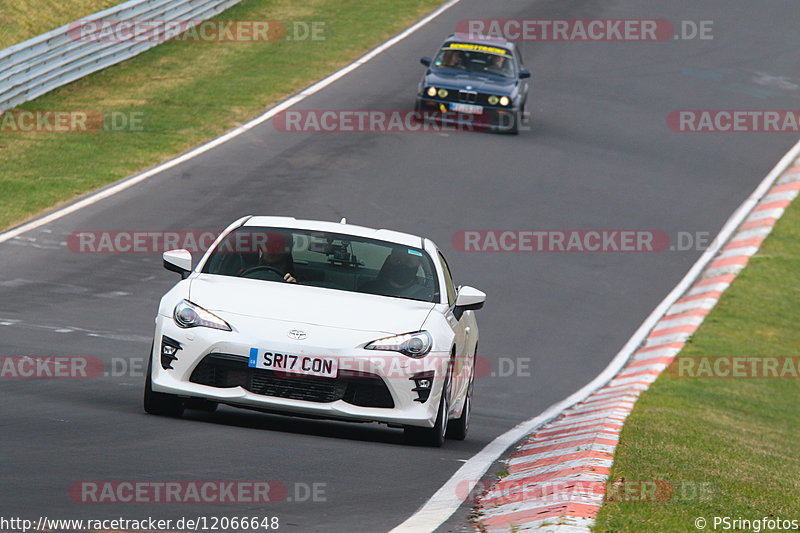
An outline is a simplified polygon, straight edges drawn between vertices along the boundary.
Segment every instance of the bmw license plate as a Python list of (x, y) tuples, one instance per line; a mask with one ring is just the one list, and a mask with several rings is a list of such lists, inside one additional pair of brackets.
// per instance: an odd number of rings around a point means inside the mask
[(450, 110), (455, 112), (472, 114), (479, 115), (483, 113), (483, 107), (479, 105), (466, 104), (456, 103), (450, 103)]
[(267, 350), (260, 350), (256, 348), (251, 348), (248, 363), (249, 367), (291, 373), (324, 377), (336, 377), (338, 369), (338, 359), (329, 358), (290, 354)]

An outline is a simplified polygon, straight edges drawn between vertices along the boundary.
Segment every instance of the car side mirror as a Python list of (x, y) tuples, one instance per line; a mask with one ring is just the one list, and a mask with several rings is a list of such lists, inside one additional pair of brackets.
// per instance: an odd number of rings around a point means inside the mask
[(479, 290), (469, 286), (463, 286), (459, 288), (456, 298), (454, 312), (459, 318), (464, 311), (481, 309), (484, 305), (486, 298), (486, 294)]
[(181, 279), (186, 279), (189, 275), (192, 269), (192, 256), (190, 252), (184, 249), (177, 249), (164, 252), (162, 256), (163, 260), (163, 265), (165, 269), (181, 274)]
[(520, 70), (519, 75), (518, 74), (519, 79), (526, 79), (531, 77), (531, 75), (530, 71), (523, 69), (524, 70)]
[(429, 57), (424, 56), (420, 58), (420, 63), (427, 67), (428, 67), (431, 65), (432, 59)]

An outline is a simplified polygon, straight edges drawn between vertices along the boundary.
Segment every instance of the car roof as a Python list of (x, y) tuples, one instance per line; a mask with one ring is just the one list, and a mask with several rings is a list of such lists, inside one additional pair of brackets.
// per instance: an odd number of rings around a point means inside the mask
[(315, 220), (297, 219), (293, 217), (271, 216), (252, 216), (244, 222), (242, 226), (270, 227), (322, 231), (356, 236), (380, 240), (417, 248), (424, 248), (423, 237), (387, 229), (377, 229), (351, 224)]
[(444, 41), (443, 45), (450, 42), (457, 42), (474, 44), (491, 45), (500, 46), (513, 51), (515, 47), (515, 43), (502, 38), (458, 32), (450, 35)]

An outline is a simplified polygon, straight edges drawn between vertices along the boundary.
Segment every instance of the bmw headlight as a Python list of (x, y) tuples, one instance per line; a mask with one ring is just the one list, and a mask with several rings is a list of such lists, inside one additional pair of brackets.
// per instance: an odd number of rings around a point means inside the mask
[(440, 98), (446, 98), (448, 94), (448, 92), (446, 89), (442, 88), (440, 88), (437, 93)]
[(435, 97), (437, 93), (437, 88), (432, 86), (427, 89), (427, 95), (431, 97)]
[(403, 334), (376, 340), (365, 346), (365, 349), (375, 350), (396, 351), (413, 358), (419, 358), (423, 357), (430, 352), (432, 345), (432, 337), (426, 330), (420, 332)]
[(499, 101), (502, 106), (508, 106), (510, 102), (509, 98), (506, 96), (502, 96)]
[(495, 95), (490, 95), (488, 98), (488, 103), (491, 105), (497, 105), (497, 104), (499, 101), (499, 97)]
[(205, 327), (227, 331), (233, 330), (225, 321), (201, 307), (186, 300), (182, 300), (174, 309), (173, 316), (175, 322), (180, 328)]

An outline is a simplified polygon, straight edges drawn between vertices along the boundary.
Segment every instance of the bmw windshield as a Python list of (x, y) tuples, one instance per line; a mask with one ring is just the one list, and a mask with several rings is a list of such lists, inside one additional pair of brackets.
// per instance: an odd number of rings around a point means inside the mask
[(203, 268), (202, 273), (260, 280), (270, 282), (290, 283), (437, 303), (440, 297), (436, 271), (428, 254), (423, 249), (351, 235), (289, 228), (241, 227), (227, 234), (215, 248)]
[(490, 74), (507, 78), (512, 78), (516, 75), (512, 59), (511, 53), (506, 49), (489, 46), (461, 43), (446, 43), (438, 53), (433, 62), (433, 68), (457, 70), (474, 73)]

